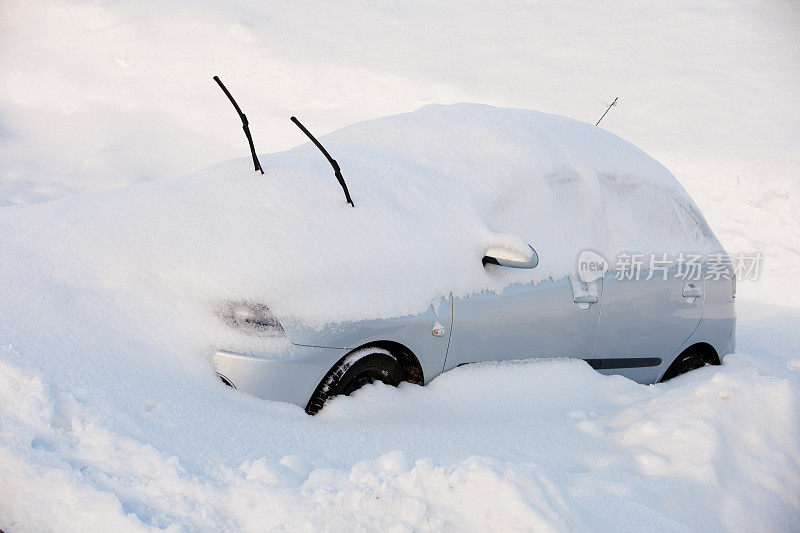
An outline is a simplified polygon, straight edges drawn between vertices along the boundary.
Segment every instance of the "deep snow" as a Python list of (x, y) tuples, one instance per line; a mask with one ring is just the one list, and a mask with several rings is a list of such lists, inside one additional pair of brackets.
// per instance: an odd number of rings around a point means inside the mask
[[(376, 529), (797, 530), (800, 524), (800, 311), (792, 296), (800, 287), (800, 213), (798, 209), (800, 120), (800, 13), (795, 2), (683, 2), (652, 6), (637, 2), (463, 5), (366, 3), (269, 5), (262, 3), (71, 3), (53, 1), (0, 3), (0, 205), (0, 271), (0, 526), (3, 530), (282, 529)], [(295, 113), (318, 135), (361, 120), (440, 103), (471, 101), (549, 111), (593, 123), (614, 95), (622, 98), (601, 125), (642, 148), (676, 174), (729, 252), (764, 252), (763, 279), (739, 284), (738, 350), (722, 364), (651, 387), (597, 374), (581, 362), (547, 361), (459, 368), (425, 386), (373, 387), (335, 401), (313, 420), (296, 407), (251, 398), (220, 386), (206, 357), (212, 341), (224, 339), (201, 302), (259, 289), (245, 282), (264, 278), (252, 258), (253, 242), (220, 237), (253, 233), (268, 181), (253, 173), (247, 158), (222, 165), (243, 176), (213, 190), (219, 202), (209, 202), (204, 174), (30, 207), (32, 203), (154, 179), (171, 178), (247, 152), (237, 119), (209, 76), (220, 74), (249, 115), (259, 153), (282, 150), (306, 141), (286, 118)], [(309, 200), (325, 206), (344, 201), (319, 153), (308, 151)], [(233, 280), (220, 279), (216, 253), (233, 265)], [(361, 214), (370, 209), (368, 199), (353, 193)], [(242, 213), (224, 208), (236, 201)]]
[[(790, 530), (797, 526), (800, 488), (798, 397), (800, 362), (796, 354), (798, 312), (747, 306), (742, 314), (741, 353), (727, 357), (722, 367), (708, 367), (665, 384), (645, 387), (618, 376), (601, 376), (581, 362), (553, 361), (463, 367), (439, 377), (427, 386), (373, 387), (331, 402), (319, 416), (310, 418), (297, 407), (259, 400), (220, 386), (210, 373), (195, 372), (167, 384), (167, 378), (189, 366), (166, 361), (148, 377), (137, 361), (107, 362), (101, 372), (109, 385), (92, 383), (98, 376), (76, 376), (69, 362), (52, 361), (39, 372), (22, 371), (4, 362), (0, 372), (1, 424), (0, 474), (12, 482), (0, 485), (0, 513), (11, 530), (139, 529), (180, 524), (181, 529), (382, 529), (446, 529), (713, 530)], [(6, 345), (2, 358), (23, 366), (23, 353)], [(770, 340), (778, 335), (788, 343), (788, 350)]]

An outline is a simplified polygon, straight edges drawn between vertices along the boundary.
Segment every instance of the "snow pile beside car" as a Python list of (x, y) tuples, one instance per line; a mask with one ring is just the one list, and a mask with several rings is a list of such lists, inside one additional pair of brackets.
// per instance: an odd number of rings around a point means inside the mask
[[(800, 515), (800, 469), (798, 399), (800, 374), (783, 369), (781, 377), (766, 376), (761, 359), (735, 354), (721, 367), (707, 367), (668, 383), (645, 387), (618, 376), (602, 376), (580, 361), (551, 361), (469, 366), (444, 374), (426, 387), (403, 385), (398, 389), (377, 385), (334, 400), (313, 420), (299, 408), (258, 400), (194, 376), (157, 391), (140, 368), (128, 377), (140, 385), (139, 396), (100, 402), (93, 395), (125, 384), (96, 382), (92, 391), (52, 376), (44, 383), (40, 373), (22, 371), (0, 362), (0, 479), (0, 526), (10, 531), (144, 531), (178, 525), (181, 530), (263, 531), (267, 529), (318, 530), (593, 530), (794, 530)], [(107, 363), (116, 379), (128, 364), (112, 359)]]

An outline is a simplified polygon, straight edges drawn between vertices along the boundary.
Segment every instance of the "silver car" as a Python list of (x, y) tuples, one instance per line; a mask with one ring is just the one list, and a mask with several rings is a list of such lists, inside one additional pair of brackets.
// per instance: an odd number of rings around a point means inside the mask
[[(449, 297), (419, 315), (349, 323), (341, 323), (315, 329), (287, 321), (281, 324), (265, 305), (243, 302), (230, 305), (221, 313), (230, 326), (257, 335), (280, 336), (285, 342), (269, 353), (236, 353), (222, 349), (213, 355), (219, 377), (228, 385), (263, 398), (297, 404), (311, 414), (318, 412), (330, 397), (348, 394), (376, 380), (395, 386), (403, 381), (424, 385), (442, 373), (461, 365), (490, 360), (514, 360), (534, 358), (581, 358), (602, 374), (620, 374), (645, 385), (662, 381), (707, 364), (716, 364), (735, 348), (735, 279), (728, 265), (705, 257), (691, 277), (675, 265), (656, 274), (645, 272), (633, 279), (612, 269), (586, 281), (577, 275), (531, 284), (510, 284), (499, 294), (489, 292), (462, 298)], [(490, 273), (513, 268), (536, 268), (539, 259), (532, 246), (528, 258), (509, 258), (488, 249), (482, 263)]]

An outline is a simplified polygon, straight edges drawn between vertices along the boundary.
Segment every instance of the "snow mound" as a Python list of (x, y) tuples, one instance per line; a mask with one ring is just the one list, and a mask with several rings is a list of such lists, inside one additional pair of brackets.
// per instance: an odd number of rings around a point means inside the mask
[[(125, 293), (130, 302), (150, 296), (159, 301), (150, 313), (179, 313), (219, 342), (223, 334), (212, 311), (225, 299), (266, 302), (276, 314), (315, 325), (343, 320), (389, 317), (420, 312), (452, 292), (457, 296), (501, 288), (513, 282), (534, 282), (574, 272), (578, 252), (589, 247), (611, 258), (621, 251), (656, 252), (709, 251), (720, 247), (698, 209), (672, 174), (642, 151), (610, 133), (579, 121), (527, 110), (461, 104), (449, 106), (431, 105), (414, 112), (359, 123), (320, 138), (342, 168), (357, 207), (348, 207), (326, 161), (311, 143), (260, 158), (267, 175), (254, 174), (248, 158), (225, 162), (180, 179), (141, 184), (110, 192), (74, 197), (0, 215), (0, 228), (5, 252), (0, 268), (14, 270), (8, 263), (24, 257), (60, 281), (79, 287), (100, 287)], [(532, 271), (486, 272), (480, 260), (488, 247), (524, 248), (527, 241), (539, 252), (540, 265)]]
[[(0, 362), (0, 476), (19, 483), (0, 483), (0, 526), (27, 531), (78, 530), (150, 531), (154, 528), (172, 530), (377, 530), (422, 531), (535, 530), (539, 531), (652, 529), (661, 531), (710, 530), (792, 530), (800, 509), (797, 381), (760, 375), (746, 356), (734, 355), (721, 367), (708, 367), (665, 384), (647, 387), (618, 376), (601, 376), (579, 361), (546, 361), (475, 365), (446, 373), (426, 387), (376, 385), (335, 400), (313, 420), (296, 407), (282, 413), (274, 403), (260, 401), (218, 386), (204, 390), (205, 403), (183, 403), (180, 394), (145, 394), (110, 416), (109, 406), (42, 381), (41, 377)], [(176, 385), (178, 393), (202, 384), (194, 381)]]

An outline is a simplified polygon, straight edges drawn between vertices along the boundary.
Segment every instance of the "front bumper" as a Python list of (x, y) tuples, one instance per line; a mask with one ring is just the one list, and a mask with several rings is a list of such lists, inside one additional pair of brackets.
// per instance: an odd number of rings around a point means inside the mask
[(312, 347), (291, 344), (279, 352), (266, 355), (249, 355), (220, 350), (215, 353), (213, 358), (218, 374), (238, 390), (266, 399), (296, 404), (304, 408), (317, 386), (334, 364), (346, 354), (347, 349)]

